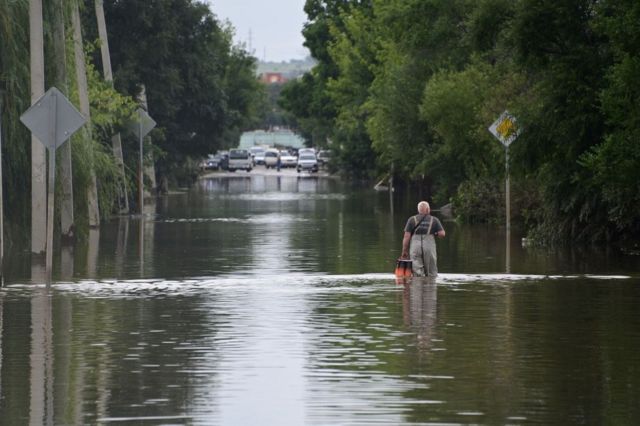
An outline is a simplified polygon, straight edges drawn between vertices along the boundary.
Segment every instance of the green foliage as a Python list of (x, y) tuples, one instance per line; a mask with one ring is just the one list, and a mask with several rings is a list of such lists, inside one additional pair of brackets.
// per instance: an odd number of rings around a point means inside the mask
[(363, 5), (352, 8), (349, 15), (344, 14), (340, 25), (331, 25), (330, 30), (334, 41), (329, 48), (329, 53), (334, 60), (339, 73), (336, 77), (328, 79), (327, 91), (336, 109), (336, 115), (331, 147), (333, 152), (332, 167), (340, 168), (344, 174), (357, 178), (375, 177), (376, 157), (365, 125), (370, 115), (366, 104), (369, 94), (369, 89), (374, 77), (371, 66), (375, 62), (376, 42), (372, 25), (370, 6)]
[(435, 134), (432, 154), (424, 158), (422, 169), (429, 170), (434, 179), (439, 192), (436, 197), (446, 202), (447, 198), (454, 194), (459, 183), (480, 176), (493, 176), (500, 175), (504, 166), (500, 146), (486, 130), (485, 121), (488, 99), (492, 94), (492, 88), (500, 82), (493, 68), (482, 63), (469, 65), (463, 72), (442, 71), (434, 75), (426, 85), (421, 107), (421, 115)]
[[(151, 136), (154, 143), (165, 154), (156, 159), (156, 172), (163, 178), (171, 178), (172, 173), (179, 173), (185, 161), (237, 144), (240, 132), (252, 127), (260, 117), (265, 90), (255, 79), (255, 59), (241, 48), (232, 46), (232, 30), (221, 25), (205, 3), (188, 0), (132, 1), (124, 2), (109, 0), (104, 2), (115, 85), (118, 90), (133, 97), (138, 97), (141, 86), (145, 86), (150, 114), (159, 127)], [(85, 23), (89, 36), (97, 38), (95, 25), (89, 19)], [(94, 1), (88, 0), (87, 6)]]
[(367, 122), (367, 129), (372, 139), (372, 144), (379, 156), (379, 163), (388, 169), (393, 168), (396, 173), (413, 178), (424, 173), (423, 162), (430, 154), (433, 148), (433, 134), (425, 123), (419, 119), (419, 107), (426, 77), (420, 76), (425, 70), (408, 54), (395, 49), (390, 49), (385, 54), (386, 60), (380, 67), (376, 78), (371, 87), (371, 96), (367, 105), (371, 115)]
[(266, 93), (264, 86), (256, 79), (256, 59), (248, 54), (245, 50), (233, 46), (229, 53), (228, 62), (225, 68), (223, 83), (227, 100), (226, 106), (228, 119), (223, 134), (222, 146), (229, 147), (237, 146), (241, 134), (244, 130), (255, 128), (262, 119), (265, 113)]
[(640, 4), (632, 1), (606, 2), (598, 5), (601, 19), (596, 22), (596, 28), (610, 38), (612, 53), (614, 60), (605, 77), (606, 85), (601, 92), (602, 110), (608, 127), (603, 141), (581, 156), (578, 163), (584, 167), (589, 177), (587, 181), (590, 191), (596, 192), (602, 204), (600, 208), (606, 215), (606, 226), (612, 236), (620, 235), (620, 240), (633, 241), (640, 233), (640, 143), (640, 83), (637, 78), (640, 73)]
[(580, 164), (584, 166), (592, 176), (588, 183), (592, 189), (597, 191), (602, 198), (602, 207), (606, 212), (608, 221), (600, 225), (615, 227), (615, 231), (631, 230), (635, 236), (640, 230), (640, 218), (638, 214), (640, 209), (640, 149), (638, 142), (640, 133), (636, 131), (634, 135), (615, 133), (606, 138), (605, 142), (582, 156)]
[(547, 202), (542, 216), (545, 233), (580, 241), (603, 239), (607, 234), (607, 218), (598, 194), (591, 185), (592, 176), (580, 165), (579, 158), (602, 141), (604, 136), (604, 121), (599, 104), (599, 93), (605, 84), (604, 75), (610, 59), (608, 46), (602, 36), (593, 30), (594, 11), (590, 2), (575, 2), (561, 3), (542, 1), (523, 2), (516, 14), (513, 35), (518, 61), (536, 81), (530, 95), (536, 100), (529, 105), (522, 103), (521, 114), (527, 130), (522, 136), (516, 160), (525, 158), (521, 165), (528, 174), (537, 179)]
[[(119, 172), (113, 152), (111, 139), (113, 135), (119, 132), (126, 132), (127, 128), (134, 119), (137, 105), (133, 99), (116, 91), (112, 85), (101, 78), (93, 64), (87, 62), (86, 66), (91, 112), (91, 122), (89, 131), (82, 134), (82, 142), (74, 143), (74, 178), (85, 184), (80, 186), (83, 190), (75, 190), (74, 200), (78, 198), (84, 202), (92, 168), (94, 169), (98, 185), (98, 192), (101, 216), (105, 218), (116, 212), (118, 208), (118, 193), (119, 189), (118, 178)], [(130, 188), (136, 187), (136, 167), (126, 167), (125, 172), (126, 185)], [(89, 45), (87, 58), (93, 50), (94, 46)], [(76, 202), (78, 211), (82, 211), (83, 207)]]
[[(134, 118), (135, 112), (138, 107), (137, 103), (130, 97), (123, 95), (115, 89), (111, 84), (107, 82), (100, 76), (92, 63), (87, 63), (86, 65), (90, 104), (91, 108), (91, 116), (92, 130), (94, 137), (106, 143), (110, 140), (112, 135), (124, 129)], [(94, 48), (90, 47), (88, 53), (92, 52)]]
[(463, 181), (452, 201), (455, 207), (455, 214), (457, 218), (466, 223), (481, 223), (485, 222), (500, 223), (504, 223), (504, 183), (496, 179), (484, 178), (480, 179)]
[(29, 63), (25, 58), (25, 52), (29, 52), (28, 0), (0, 1), (0, 123), (2, 135), (2, 178), (4, 202), (5, 206), (4, 212), (9, 222), (16, 225), (4, 229), (25, 229), (30, 217), (30, 198), (24, 195), (30, 194), (30, 138), (28, 130), (19, 120), (20, 115), (30, 107)]
[(283, 87), (279, 104), (282, 108), (292, 113), (296, 117), (297, 127), (302, 136), (314, 146), (325, 146), (332, 130), (331, 124), (335, 113), (332, 105), (325, 90), (325, 85), (317, 74), (317, 69), (305, 74), (301, 79), (288, 82)]
[[(494, 177), (486, 176), (476, 179), (464, 181), (459, 187), (454, 197), (452, 197), (452, 202), (455, 207), (455, 215), (460, 221), (468, 223), (483, 223), (487, 222), (502, 225), (505, 220), (505, 180)], [(530, 180), (521, 180), (510, 183), (511, 199), (511, 205), (510, 212), (512, 221), (522, 223), (530, 227), (537, 227), (540, 223), (540, 214), (543, 203), (535, 182)]]
[[(634, 0), (574, 0), (560, 3), (550, 0), (480, 0), (476, 1), (420, 0), (325, 1), (308, 0), (305, 9), (309, 17), (304, 36), (318, 65), (306, 78), (288, 87), (283, 104), (309, 132), (321, 125), (331, 137), (343, 172), (366, 166), (370, 175), (392, 169), (398, 179), (427, 183), (437, 204), (455, 200), (457, 212), (466, 220), (500, 220), (500, 209), (481, 210), (485, 200), (499, 201), (504, 174), (504, 151), (486, 129), (506, 109), (516, 116), (523, 133), (510, 148), (514, 216), (546, 239), (591, 241), (640, 237), (640, 155), (637, 142), (640, 135), (640, 86), (637, 79), (640, 69), (640, 4)], [(369, 158), (365, 165), (354, 161), (360, 157)]]
[[(329, 81), (338, 76), (338, 68), (331, 54), (331, 47), (335, 42), (337, 36), (344, 28), (343, 17), (348, 11), (369, 2), (333, 0), (307, 0), (304, 7), (309, 19), (304, 27), (305, 45), (318, 62), (312, 71), (305, 74), (302, 79), (290, 82), (283, 88), (279, 105), (294, 116), (298, 131), (312, 146), (326, 147), (332, 139), (337, 153), (344, 141), (335, 138), (344, 132), (336, 132), (334, 121), (338, 113), (336, 104), (329, 93)], [(350, 158), (348, 155), (341, 158)]]
[[(596, 241), (640, 238), (640, 82), (640, 4), (635, 0), (520, 0), (307, 0), (304, 7), (308, 17), (303, 33), (317, 65), (310, 73), (283, 86), (278, 103), (311, 144), (330, 148), (335, 155), (333, 165), (349, 176), (372, 178), (392, 170), (398, 181), (425, 182), (432, 200), (441, 204), (453, 199), (460, 216), (466, 220), (500, 221), (501, 209), (486, 207), (500, 203), (504, 173), (504, 151), (486, 129), (505, 108), (516, 116), (523, 133), (510, 148), (514, 216), (544, 239)], [(132, 99), (145, 84), (151, 116), (159, 123), (147, 151), (152, 151), (160, 173), (177, 184), (189, 181), (194, 163), (190, 159), (236, 144), (240, 133), (264, 119), (267, 93), (255, 78), (255, 60), (244, 49), (232, 46), (232, 29), (221, 25), (203, 2), (190, 0), (126, 1), (104, 0), (117, 91), (103, 81), (93, 67), (89, 67), (92, 115), (91, 134), (79, 135), (72, 140), (78, 211), (84, 209), (84, 192), (93, 166), (99, 177), (102, 212), (107, 215), (115, 199), (115, 163), (110, 153), (110, 135), (123, 129), (136, 106)], [(30, 180), (29, 135), (17, 118), (29, 106), (28, 27), (28, 0), (0, 1), (0, 80), (2, 111), (4, 193), (16, 222), (27, 221)], [(124, 138), (128, 181), (135, 183), (137, 140)], [(85, 0), (84, 37), (96, 39), (93, 0)], [(45, 31), (50, 34), (54, 3), (45, 4)], [(49, 51), (47, 74), (53, 74)], [(64, 1), (65, 12), (73, 2)]]

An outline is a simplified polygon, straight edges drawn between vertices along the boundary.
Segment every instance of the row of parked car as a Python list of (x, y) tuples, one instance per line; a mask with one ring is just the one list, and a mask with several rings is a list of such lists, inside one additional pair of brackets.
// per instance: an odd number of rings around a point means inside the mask
[(304, 171), (317, 172), (321, 166), (326, 165), (329, 161), (329, 152), (324, 150), (317, 152), (312, 148), (301, 148), (296, 152), (259, 147), (253, 147), (248, 150), (240, 149), (234, 149), (227, 151), (221, 151), (214, 155), (210, 155), (202, 164), (202, 168), (208, 170), (216, 170), (221, 169), (230, 171), (241, 170), (251, 171), (254, 166), (263, 165), (267, 168), (280, 168), (295, 167), (298, 172)]

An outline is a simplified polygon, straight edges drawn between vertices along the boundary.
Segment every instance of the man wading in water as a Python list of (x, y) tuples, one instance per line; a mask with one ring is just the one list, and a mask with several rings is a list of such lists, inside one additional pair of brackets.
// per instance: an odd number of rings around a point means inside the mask
[(430, 205), (425, 201), (420, 201), (417, 207), (419, 214), (409, 218), (404, 229), (404, 235), (402, 243), (402, 258), (409, 258), (409, 254), (412, 261), (412, 266), (413, 276), (420, 276), (437, 277), (437, 256), (436, 251), (435, 236), (442, 238), (446, 235), (440, 220), (430, 215)]

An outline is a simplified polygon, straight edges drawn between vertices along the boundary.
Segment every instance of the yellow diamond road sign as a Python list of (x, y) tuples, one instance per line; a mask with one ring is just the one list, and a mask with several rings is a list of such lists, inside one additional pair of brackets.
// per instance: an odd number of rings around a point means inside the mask
[(489, 127), (489, 130), (506, 148), (519, 136), (520, 132), (515, 118), (508, 111), (504, 111), (496, 121)]

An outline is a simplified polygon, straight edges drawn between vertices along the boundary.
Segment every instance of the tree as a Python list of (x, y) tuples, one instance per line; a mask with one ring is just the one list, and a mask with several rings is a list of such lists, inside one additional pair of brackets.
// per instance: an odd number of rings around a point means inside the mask
[[(111, 56), (110, 52), (105, 18), (103, 0), (95, 0), (94, 4), (97, 23), (97, 27), (100, 40), (100, 46), (102, 61), (104, 78), (108, 83), (113, 81), (111, 61)], [(119, 189), (121, 193), (119, 198), (120, 206), (120, 213), (128, 214), (129, 210), (129, 205), (127, 185), (127, 180), (125, 175), (122, 143), (120, 133), (115, 133), (111, 138), (113, 153), (119, 169)]]
[(580, 157), (580, 164), (586, 168), (586, 172), (590, 177), (590, 189), (602, 195), (601, 209), (606, 213), (610, 237), (620, 238), (627, 243), (636, 244), (640, 231), (640, 146), (638, 142), (640, 135), (640, 86), (638, 79), (640, 72), (640, 29), (628, 23), (640, 22), (640, 5), (634, 1), (598, 3), (595, 27), (598, 32), (606, 36), (610, 42), (613, 60), (606, 72), (605, 85), (600, 94), (606, 127), (603, 141), (586, 152)]
[[(239, 81), (248, 82), (247, 77), (253, 73), (254, 59), (232, 47), (232, 35), (229, 29), (222, 27), (204, 3), (188, 0), (163, 0), (155, 2), (130, 1), (124, 2), (110, 0), (103, 3), (109, 23), (109, 40), (116, 89), (133, 97), (138, 93), (141, 84), (145, 84), (148, 101), (159, 130), (153, 132), (154, 143), (159, 149), (157, 160), (157, 173), (168, 178), (182, 173), (189, 158), (201, 156), (221, 148), (230, 143), (237, 131), (234, 127), (249, 124), (241, 117), (254, 114), (254, 98), (259, 99), (262, 95), (262, 88), (253, 82), (244, 86)], [(231, 92), (240, 98), (231, 99)]]
[(263, 86), (256, 77), (256, 59), (248, 54), (244, 49), (237, 47), (230, 47), (224, 71), (223, 85), (226, 98), (227, 118), (224, 132), (222, 137), (221, 146), (228, 147), (236, 146), (243, 131), (255, 128), (263, 118), (265, 112), (266, 94)]
[(599, 97), (605, 82), (604, 76), (610, 59), (610, 51), (607, 41), (594, 30), (595, 2), (573, 1), (560, 3), (551, 1), (527, 0), (518, 5), (513, 21), (511, 38), (519, 66), (525, 69), (533, 85), (526, 98), (520, 102), (520, 118), (527, 130), (518, 141), (518, 148), (513, 159), (538, 181), (545, 200), (540, 233), (546, 236), (557, 235), (561, 238), (584, 241), (602, 238), (606, 233), (607, 214), (600, 206), (599, 196), (590, 183), (592, 178), (579, 163), (578, 158), (602, 141), (605, 127)]
[(377, 160), (366, 126), (367, 121), (370, 117), (368, 106), (371, 85), (375, 77), (372, 70), (378, 63), (377, 55), (379, 48), (376, 38), (375, 22), (373, 18), (371, 5), (365, 3), (352, 6), (348, 15), (343, 14), (341, 26), (335, 25), (330, 28), (334, 41), (328, 49), (339, 73), (327, 82), (327, 91), (335, 106), (336, 111), (335, 126), (331, 148), (334, 156), (338, 161), (334, 166), (355, 177), (369, 177), (375, 173)]
[(324, 83), (320, 83), (320, 78), (314, 69), (310, 72), (305, 73), (300, 80), (292, 80), (284, 85), (278, 105), (295, 116), (298, 131), (312, 146), (325, 146), (331, 134), (332, 124), (334, 113), (332, 104), (324, 91)]
[[(74, 0), (71, 9), (72, 17), (73, 39), (74, 62), (80, 111), (88, 120), (91, 124), (91, 116), (88, 85), (83, 41), (78, 0)], [(84, 134), (83, 140), (84, 144), (88, 146), (88, 152), (89, 156), (88, 161), (90, 167), (89, 174), (89, 179), (86, 196), (87, 198), (87, 209), (88, 223), (90, 227), (98, 227), (100, 219), (100, 212), (98, 198), (98, 191), (96, 174), (95, 169), (95, 157), (93, 152), (92, 135), (90, 128), (85, 126), (82, 130)]]
[(31, 153), (29, 140), (30, 135), (26, 127), (19, 121), (19, 117), (30, 105), (30, 58), (24, 54), (29, 50), (30, 43), (29, 20), (29, 0), (23, 0), (14, 2), (0, 2), (0, 72), (0, 91), (2, 111), (2, 162), (4, 204), (12, 208), (4, 210), (6, 222), (5, 231), (9, 240), (31, 234), (28, 230), (31, 225)]
[[(350, 97), (354, 90), (366, 90), (367, 80), (363, 83), (357, 73), (363, 69), (350, 74), (344, 67), (354, 69), (362, 65), (370, 65), (356, 59), (359, 51), (348, 58), (341, 56), (356, 44), (365, 40), (357, 39), (365, 34), (359, 31), (359, 24), (365, 25), (366, 19), (358, 20), (352, 16), (358, 9), (371, 10), (370, 1), (306, 0), (305, 7), (308, 19), (304, 27), (305, 44), (318, 64), (300, 79), (287, 83), (282, 92), (279, 105), (292, 115), (299, 131), (311, 145), (323, 148), (330, 147), (342, 171), (358, 177), (369, 176), (376, 165), (369, 137), (366, 133), (364, 122), (365, 116), (361, 98)], [(360, 63), (353, 67), (350, 59)], [(347, 90), (347, 95), (340, 94), (343, 90)], [(363, 47), (360, 43), (357, 48)]]
[[(60, 209), (60, 220), (61, 234), (64, 239), (69, 239), (74, 237), (74, 215), (72, 157), (71, 149), (72, 143), (69, 141), (58, 148), (59, 152), (59, 185), (61, 189), (61, 196), (59, 201)], [(53, 26), (52, 37), (54, 55), (53, 60), (55, 65), (54, 70), (54, 84), (67, 98), (69, 94), (67, 79), (68, 79), (66, 65), (67, 60), (66, 49), (65, 20), (64, 12), (65, 6), (62, 0), (56, 0), (51, 3), (51, 11)]]

